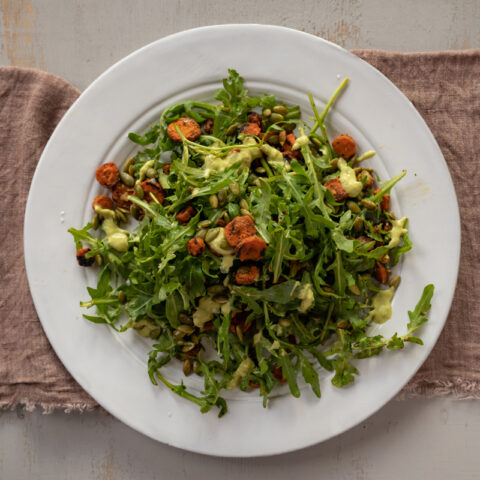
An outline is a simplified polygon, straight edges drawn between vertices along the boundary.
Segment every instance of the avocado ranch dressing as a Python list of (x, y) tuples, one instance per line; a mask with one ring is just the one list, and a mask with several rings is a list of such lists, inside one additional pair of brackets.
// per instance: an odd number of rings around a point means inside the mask
[(110, 246), (114, 249), (120, 252), (126, 252), (128, 249), (128, 240), (131, 233), (118, 227), (114, 219), (115, 216), (114, 211), (107, 209), (103, 209), (97, 205), (95, 208), (96, 213), (103, 217), (102, 227), (105, 232), (107, 241)]

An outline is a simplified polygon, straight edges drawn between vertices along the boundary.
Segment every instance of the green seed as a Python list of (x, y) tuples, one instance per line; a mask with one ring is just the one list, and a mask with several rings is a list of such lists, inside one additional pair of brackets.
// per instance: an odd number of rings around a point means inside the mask
[(363, 223), (364, 223), (362, 218), (361, 217), (357, 217), (354, 222), (353, 225), (354, 230), (358, 232), (360, 232), (363, 228)]
[(362, 199), (361, 202), (362, 206), (363, 206), (368, 210), (372, 210), (370, 211), (377, 210), (378, 207), (377, 204), (370, 200), (366, 199)]
[(270, 117), (271, 122), (274, 123), (280, 122), (284, 120), (284, 119), (283, 115), (276, 113), (272, 113)]
[(135, 181), (133, 177), (127, 173), (121, 171), (120, 176), (122, 183), (129, 187), (131, 187), (134, 185)]
[(252, 183), (256, 186), (259, 187), (261, 187), (261, 183), (260, 179), (256, 178), (257, 179), (254, 179)]
[(284, 129), (289, 133), (293, 132), (296, 126), (296, 124), (294, 123), (285, 123), (283, 126)]
[(243, 333), (241, 327), (238, 325), (237, 325), (235, 330), (238, 338), (241, 343), (243, 343)]
[(264, 109), (263, 112), (262, 112), (265, 117), (269, 117), (272, 113), (273, 112), (269, 109)]
[(221, 216), (221, 218), (223, 218), (226, 223), (229, 223), (230, 221), (230, 217), (227, 211), (224, 211)]
[(390, 262), (390, 256), (387, 254), (383, 255), (379, 258), (379, 260), (382, 264), (386, 264)]
[(338, 165), (338, 158), (333, 158), (335, 159), (330, 160), (330, 166), (331, 168), (335, 168), (336, 169)]
[(311, 138), (311, 140), (315, 145), (316, 146), (319, 148), (321, 148), (323, 146), (322, 142), (318, 139), (314, 137), (315, 138)]
[(290, 327), (291, 323), (287, 318), (281, 318), (279, 321), (279, 325), (286, 328)]
[(233, 195), (238, 195), (240, 192), (240, 187), (238, 183), (236, 182), (234, 182), (230, 184), (229, 187), (230, 190)]
[(186, 334), (178, 329), (173, 332), (173, 338), (178, 341), (179, 340), (181, 340)]
[(193, 365), (193, 370), (195, 374), (201, 374), (201, 365), (199, 361), (198, 360), (194, 360)]
[(248, 202), (244, 199), (241, 199), (239, 203), (240, 208), (245, 210), (249, 210), (249, 206)]
[(130, 157), (124, 164), (123, 168), (123, 172), (128, 173), (129, 171), (130, 166), (132, 166), (133, 165), (135, 161), (135, 157)]
[(229, 302), (229, 298), (228, 296), (220, 295), (216, 295), (213, 297), (213, 301), (219, 304), (224, 304)]
[(192, 364), (190, 359), (186, 359), (184, 362), (183, 367), (183, 372), (185, 376), (189, 376), (191, 374), (192, 370)]
[(158, 328), (155, 328), (150, 332), (149, 337), (152, 339), (157, 339), (159, 336), (162, 330), (160, 327), (156, 327)]
[(349, 328), (350, 324), (348, 320), (346, 319), (341, 319), (337, 324), (337, 328), (341, 329), (345, 329)]
[(191, 325), (182, 324), (177, 327), (177, 330), (181, 332), (186, 335), (190, 335), (195, 331), (195, 327)]
[(205, 241), (208, 243), (214, 240), (217, 236), (219, 232), (219, 228), (215, 228), (208, 230), (205, 237)]
[(127, 218), (123, 212), (117, 209), (115, 211), (115, 216), (118, 222), (125, 223), (127, 222)]
[(221, 285), (213, 285), (207, 288), (207, 293), (210, 295), (215, 295), (222, 294), (228, 291), (228, 290), (225, 286)]
[(277, 113), (278, 114), (284, 115), (288, 114), (288, 108), (282, 105), (277, 105), (273, 107), (273, 112)]
[(92, 217), (91, 222), (92, 227), (94, 230), (98, 229), (100, 222), (99, 216), (96, 212)]
[(136, 195), (139, 199), (143, 199), (144, 197), (144, 191), (140, 184), (138, 183), (136, 184), (135, 185), (134, 190)]
[(254, 218), (252, 214), (249, 210), (244, 209), (240, 209), (240, 213), (243, 215), (248, 216), (253, 219)]
[(179, 321), (183, 324), (188, 325), (193, 325), (193, 319), (188, 315), (184, 313), (180, 313), (178, 316)]
[(233, 124), (226, 130), (225, 135), (228, 136), (234, 136), (237, 132), (238, 124)]
[(287, 134), (285, 130), (282, 130), (279, 134), (279, 144), (283, 146), (286, 140), (286, 136)]
[(265, 173), (266, 171), (267, 170), (263, 167), (257, 167), (255, 170), (256, 173)]
[(133, 178), (135, 175), (135, 169), (133, 164), (129, 166), (128, 170), (128, 174), (130, 174)]
[(102, 266), (103, 262), (103, 259), (101, 255), (100, 254), (96, 254), (95, 256), (95, 260), (98, 266)]
[(126, 296), (125, 292), (121, 290), (121, 291), (118, 292), (118, 300), (120, 304), (124, 304), (126, 301)]
[(219, 203), (217, 195), (211, 195), (209, 198), (209, 202), (212, 208), (218, 208), (218, 205)]
[(227, 191), (224, 189), (223, 189), (218, 192), (218, 197), (219, 205), (222, 206), (224, 205), (227, 199)]
[(200, 221), (198, 224), (198, 226), (200, 229), (204, 229), (210, 227), (212, 225), (212, 221), (207, 219), (207, 220)]
[(273, 135), (268, 138), (267, 142), (272, 145), (278, 145), (279, 143), (279, 135)]
[(359, 206), (356, 202), (352, 201), (348, 201), (347, 204), (347, 206), (352, 213), (359, 214), (361, 213), (361, 210)]
[(130, 207), (130, 212), (131, 216), (137, 220), (140, 218), (140, 210), (137, 205), (133, 204)]
[(206, 233), (209, 231), (206, 229), (201, 229), (197, 231), (195, 236), (198, 238), (205, 239)]
[(146, 172), (146, 176), (149, 178), (156, 178), (158, 175), (158, 173), (156, 169), (149, 167)]
[(361, 294), (360, 290), (357, 285), (351, 285), (348, 287), (351, 292), (352, 293), (357, 296)]
[(401, 277), (399, 276), (395, 276), (390, 280), (389, 285), (391, 287), (398, 288), (399, 285), (401, 281)]
[(190, 351), (197, 346), (196, 345), (194, 342), (187, 342), (182, 348), (182, 353), (183, 351), (185, 353)]

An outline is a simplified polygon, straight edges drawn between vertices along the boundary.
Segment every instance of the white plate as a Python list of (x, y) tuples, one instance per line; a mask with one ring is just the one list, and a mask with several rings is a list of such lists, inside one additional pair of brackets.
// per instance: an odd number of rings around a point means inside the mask
[[(456, 282), (460, 247), (460, 228), (457, 201), (449, 173), (437, 143), (417, 111), (395, 86), (367, 63), (335, 45), (314, 36), (281, 27), (253, 25), (228, 25), (202, 28), (179, 33), (153, 43), (128, 56), (105, 72), (85, 91), (60, 122), (43, 153), (32, 183), (25, 216), (25, 259), (31, 291), (43, 327), (58, 356), (79, 384), (107, 410), (130, 426), (159, 441), (188, 450), (221, 456), (257, 456), (286, 452), (320, 442), (351, 428), (379, 409), (401, 389), (423, 363), (436, 342), (448, 313)], [(404, 333), (408, 310), (413, 308), (426, 284), (434, 282), (436, 289), (429, 321), (420, 333), (426, 346), (409, 345), (405, 350), (358, 362), (361, 374), (351, 388), (339, 389), (332, 387), (327, 377), (322, 380), (322, 397), (319, 401), (305, 388), (299, 400), (287, 395), (277, 396), (265, 410), (256, 394), (239, 396), (229, 402), (229, 414), (218, 420), (215, 410), (202, 416), (196, 406), (160, 387), (151, 386), (146, 370), (147, 346), (133, 335), (115, 334), (108, 327), (96, 325), (82, 319), (78, 300), (88, 298), (84, 287), (95, 280), (76, 264), (72, 239), (66, 229), (71, 226), (80, 227), (91, 217), (91, 200), (99, 190), (94, 180), (94, 170), (105, 161), (122, 162), (133, 149), (126, 138), (127, 131), (141, 131), (158, 118), (162, 108), (176, 100), (211, 96), (230, 67), (237, 68), (253, 91), (275, 92), (285, 100), (300, 104), (309, 113), (306, 94), (311, 91), (320, 105), (325, 102), (345, 75), (352, 79), (328, 118), (331, 134), (348, 131), (358, 142), (361, 151), (376, 148), (379, 155), (371, 162), (385, 180), (405, 169), (409, 172), (396, 189), (394, 211), (408, 216), (414, 247), (400, 267), (403, 279), (394, 301), (394, 318), (377, 330), (386, 335), (396, 330)]]

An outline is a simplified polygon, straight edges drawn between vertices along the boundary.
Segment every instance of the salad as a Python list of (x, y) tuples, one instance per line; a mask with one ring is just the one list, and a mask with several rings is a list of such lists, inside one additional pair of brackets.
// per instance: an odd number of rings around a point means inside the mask
[[(384, 182), (362, 162), (376, 154), (372, 151), (359, 153), (354, 139), (345, 133), (329, 141), (325, 124), (327, 114), (349, 80), (343, 80), (321, 112), (308, 94), (314, 116), (310, 122), (302, 121), (300, 108), (283, 103), (273, 95), (250, 96), (239, 73), (231, 69), (216, 95), (217, 105), (190, 100), (170, 106), (144, 135), (129, 133), (130, 140), (143, 148), (120, 168), (110, 161), (97, 169), (96, 178), (106, 192), (94, 199), (92, 220), (82, 229), (69, 228), (74, 239), (80, 266), (98, 265), (98, 285), (87, 288), (90, 298), (80, 304), (87, 309), (95, 307), (96, 313), (83, 315), (90, 322), (108, 325), (121, 333), (129, 329), (154, 340), (148, 358), (148, 373), (153, 384), (160, 382), (175, 393), (199, 405), (202, 413), (218, 406), (220, 417), (228, 410), (222, 391), (234, 389), (259, 393), (265, 405), (277, 385), (286, 383), (292, 396), (300, 397), (302, 380), (320, 397), (319, 370), (331, 371), (332, 384), (340, 388), (354, 381), (359, 360), (379, 354), (383, 349), (402, 349), (406, 342), (423, 344), (414, 333), (427, 319), (434, 287), (427, 284), (409, 318), (405, 333), (386, 338), (368, 334), (373, 324), (386, 322), (392, 315), (391, 301), (401, 280), (391, 270), (411, 247), (407, 218), (397, 218), (390, 206), (390, 191), (406, 172)], [(162, 374), (162, 366), (175, 361), (185, 374), (203, 376), (204, 388), (200, 393), (191, 391), (182, 383), (174, 384)]]

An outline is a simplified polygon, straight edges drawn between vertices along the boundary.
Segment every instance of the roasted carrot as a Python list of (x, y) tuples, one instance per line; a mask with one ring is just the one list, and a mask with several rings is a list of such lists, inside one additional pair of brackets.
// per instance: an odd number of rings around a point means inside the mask
[(235, 253), (241, 261), (253, 260), (254, 261), (261, 259), (266, 248), (266, 244), (263, 239), (262, 239), (256, 235), (252, 235), (244, 239), (239, 243), (237, 244)]
[(130, 196), (134, 194), (134, 189), (123, 184), (119, 182), (112, 189), (112, 197), (118, 207), (126, 208), (130, 208), (131, 203), (128, 198)]
[(234, 275), (235, 282), (240, 285), (248, 285), (253, 283), (258, 280), (260, 273), (259, 268), (255, 265), (244, 265), (237, 269)]
[(187, 225), (190, 220), (190, 219), (194, 217), (196, 213), (196, 209), (194, 207), (189, 205), (177, 214), (176, 217), (177, 221), (182, 225)]
[(173, 141), (178, 142), (182, 141), (181, 137), (177, 131), (177, 127), (182, 134), (187, 140), (194, 141), (200, 137), (201, 133), (201, 129), (199, 124), (191, 118), (185, 117), (177, 120), (169, 124), (167, 128), (167, 134)]
[(149, 179), (144, 181), (140, 183), (140, 185), (144, 192), (144, 200), (149, 203), (154, 201), (151, 196), (150, 193), (157, 199), (160, 204), (162, 204), (164, 200), (165, 196), (164, 191), (160, 184), (159, 184), (157, 180), (153, 179)]
[(253, 221), (251, 217), (246, 215), (236, 217), (230, 222), (229, 222), (225, 228), (225, 237), (230, 246), (235, 247), (243, 240), (248, 237), (256, 234), (256, 229)]
[(375, 279), (379, 281), (380, 283), (385, 284), (387, 281), (388, 276), (387, 271), (383, 264), (379, 261), (376, 261), (373, 273)]
[(332, 145), (333, 150), (340, 156), (347, 159), (351, 157), (355, 154), (356, 149), (356, 145), (354, 140), (348, 135), (340, 135), (333, 140)]
[(336, 202), (340, 202), (348, 198), (348, 193), (345, 191), (341, 182), (337, 177), (336, 179), (332, 179), (327, 181), (324, 185), (333, 195)]
[(112, 162), (108, 162), (99, 167), (96, 171), (96, 178), (99, 183), (104, 187), (111, 188), (118, 182), (119, 178), (119, 171), (116, 165)]
[(247, 135), (250, 135), (259, 136), (261, 132), (261, 128), (259, 124), (257, 123), (246, 123), (242, 125), (240, 133)]
[(203, 254), (206, 248), (206, 245), (203, 239), (199, 237), (195, 237), (191, 239), (190, 239), (187, 244), (187, 250), (190, 255), (194, 256), (198, 256)]
[(94, 210), (96, 206), (98, 206), (103, 209), (106, 209), (113, 210), (114, 206), (113, 200), (109, 197), (105, 195), (100, 195), (96, 197), (92, 203), (92, 207)]

